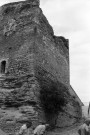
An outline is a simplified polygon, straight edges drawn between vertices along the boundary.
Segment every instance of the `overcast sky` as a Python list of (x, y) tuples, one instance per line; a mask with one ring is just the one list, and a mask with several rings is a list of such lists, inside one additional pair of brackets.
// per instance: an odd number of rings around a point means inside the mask
[[(80, 98), (83, 102), (89, 102), (90, 100), (90, 36), (89, 38), (90, 32), (90, 0), (41, 0), (40, 5), (41, 9), (42, 7), (43, 12), (47, 18), (49, 22), (53, 27), (55, 35), (62, 36), (69, 39), (69, 45), (70, 51), (69, 49), (70, 55), (70, 82), (72, 86)], [(19, 1), (17, 0), (0, 0), (0, 5), (10, 2)]]

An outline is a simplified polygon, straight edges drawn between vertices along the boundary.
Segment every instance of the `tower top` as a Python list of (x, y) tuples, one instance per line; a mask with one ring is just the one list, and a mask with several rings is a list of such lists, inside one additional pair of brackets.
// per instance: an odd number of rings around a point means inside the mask
[(15, 12), (13, 13), (20, 11), (18, 10), (25, 8), (23, 9), (33, 7), (37, 6), (38, 8), (40, 4), (40, 1), (38, 0), (24, 0), (26, 1), (21, 1), (9, 3), (4, 5), (0, 7), (0, 14), (3, 15), (10, 13), (11, 12)]

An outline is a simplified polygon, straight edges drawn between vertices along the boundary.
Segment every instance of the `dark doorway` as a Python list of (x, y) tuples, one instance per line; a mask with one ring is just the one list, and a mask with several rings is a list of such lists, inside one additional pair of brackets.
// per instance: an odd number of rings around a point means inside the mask
[(1, 62), (1, 73), (4, 74), (5, 72), (6, 65), (6, 61), (5, 60)]

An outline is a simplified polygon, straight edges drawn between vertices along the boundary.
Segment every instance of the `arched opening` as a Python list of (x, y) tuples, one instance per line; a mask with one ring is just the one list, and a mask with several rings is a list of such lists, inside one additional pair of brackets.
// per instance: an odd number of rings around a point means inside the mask
[(6, 61), (5, 60), (1, 62), (1, 73), (4, 74), (5, 72), (6, 65)]

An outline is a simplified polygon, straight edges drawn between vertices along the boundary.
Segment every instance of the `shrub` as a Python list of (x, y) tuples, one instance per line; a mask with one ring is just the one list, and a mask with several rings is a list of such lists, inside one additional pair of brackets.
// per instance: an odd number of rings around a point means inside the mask
[(66, 99), (67, 95), (67, 88), (61, 83), (57, 84), (59, 83), (52, 83), (49, 85), (43, 85), (41, 86), (40, 97), (41, 104), (45, 113), (48, 114), (52, 115), (53, 114), (58, 114), (59, 111), (63, 111), (63, 107), (65, 106), (67, 102), (67, 97)]

